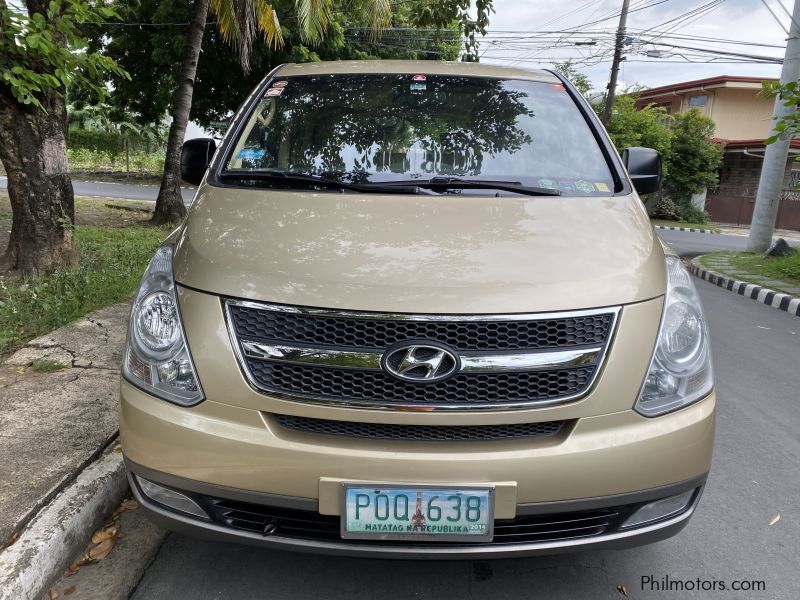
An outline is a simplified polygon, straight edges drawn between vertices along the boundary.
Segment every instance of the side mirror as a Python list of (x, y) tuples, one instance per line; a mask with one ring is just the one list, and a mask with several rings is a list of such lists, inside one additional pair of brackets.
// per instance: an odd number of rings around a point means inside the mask
[(182, 179), (188, 183), (195, 185), (199, 185), (202, 180), (216, 150), (216, 144), (214, 140), (209, 138), (198, 138), (185, 141), (182, 147), (180, 163), (181, 175)]
[(634, 187), (638, 193), (643, 195), (653, 193), (660, 189), (662, 176), (662, 160), (660, 154), (655, 149), (640, 147), (633, 147), (623, 150), (622, 160), (627, 170)]

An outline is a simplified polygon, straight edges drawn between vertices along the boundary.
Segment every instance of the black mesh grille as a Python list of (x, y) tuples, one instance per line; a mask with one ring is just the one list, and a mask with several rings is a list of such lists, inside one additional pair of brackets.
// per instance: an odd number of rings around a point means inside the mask
[(427, 339), (446, 344), (458, 350), (511, 350), (557, 348), (603, 344), (608, 337), (612, 319), (611, 313), (554, 319), (519, 321), (421, 321), (347, 318), (279, 312), (231, 304), (231, 311), (237, 334), (242, 338), (344, 347), (383, 349), (395, 343), (410, 339)]
[(441, 382), (420, 384), (400, 381), (376, 370), (342, 369), (248, 360), (247, 364), (256, 382), (262, 387), (274, 392), (332, 399), (359, 400), (379, 404), (484, 404), (533, 401), (570, 396), (583, 390), (590, 380), (595, 367), (585, 367), (547, 371), (480, 373), (461, 373), (450, 379)]
[[(236, 338), (259, 343), (305, 347), (312, 349), (382, 353), (395, 344), (412, 340), (448, 347), (455, 352), (503, 353), (507, 351), (523, 353), (593, 346), (607, 347), (614, 323), (614, 312), (524, 320), (430, 319), (403, 320), (399, 317), (386, 319), (354, 314), (346, 315), (309, 314), (275, 310), (267, 305), (231, 303), (227, 305)], [(398, 380), (375, 368), (353, 368), (285, 361), (245, 358), (249, 379), (254, 386), (264, 391), (295, 397), (379, 405), (465, 406), (483, 408), (504, 405), (519, 405), (577, 397), (588, 389), (600, 364), (535, 371), (461, 371), (445, 381), (417, 383)], [(446, 371), (455, 365), (445, 362), (439, 370)]]
[(273, 415), (281, 427), (298, 432), (371, 439), (409, 441), (480, 441), (522, 439), (553, 436), (563, 428), (564, 421), (476, 426), (446, 426), (412, 425), (353, 422), (311, 418), (288, 415)]
[[(199, 497), (200, 502), (207, 508), (213, 520), (222, 526), (237, 530), (261, 534), (267, 529), (271, 535), (302, 540), (335, 542), (343, 544), (396, 545), (407, 546), (420, 542), (342, 539), (340, 533), (340, 517), (319, 514), (315, 512), (264, 506), (231, 500), (219, 500), (207, 497)], [(635, 506), (616, 507), (584, 511), (543, 515), (525, 515), (509, 520), (495, 520), (493, 542), (478, 542), (477, 544), (491, 546), (545, 542), (591, 537), (615, 531), (624, 518), (629, 515)], [(447, 542), (424, 542), (423, 545), (460, 545), (477, 543), (467, 540), (458, 544)]]

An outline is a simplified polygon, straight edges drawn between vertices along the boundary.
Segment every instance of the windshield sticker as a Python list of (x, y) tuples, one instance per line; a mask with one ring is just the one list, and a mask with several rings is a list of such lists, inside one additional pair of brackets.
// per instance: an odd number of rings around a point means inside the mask
[(564, 191), (575, 191), (576, 187), (574, 183), (567, 181), (559, 181), (558, 184), (559, 188)]
[(265, 150), (261, 149), (253, 148), (245, 148), (240, 151), (237, 156), (240, 159), (244, 160), (255, 161), (263, 158), (265, 154)]
[(602, 182), (595, 182), (594, 185), (597, 190), (603, 192), (610, 192), (610, 189), (606, 183)]
[(266, 96), (272, 97), (281, 95), (283, 91), (283, 88), (271, 88), (266, 91)]
[(426, 90), (426, 83), (422, 82), (413, 82), (410, 86), (411, 91), (422, 91)]
[(427, 77), (425, 75), (417, 74), (418, 75), (414, 75), (412, 78), (413, 81), (426, 81)]
[(579, 180), (575, 182), (575, 187), (580, 191), (586, 193), (591, 193), (595, 192), (595, 187), (590, 182), (583, 180)]
[(289, 81), (283, 80), (282, 81), (278, 81), (273, 83), (271, 86), (273, 88), (283, 88), (287, 86)]
[(549, 179), (540, 179), (538, 182), (540, 187), (547, 189), (558, 189), (558, 184), (555, 180)]

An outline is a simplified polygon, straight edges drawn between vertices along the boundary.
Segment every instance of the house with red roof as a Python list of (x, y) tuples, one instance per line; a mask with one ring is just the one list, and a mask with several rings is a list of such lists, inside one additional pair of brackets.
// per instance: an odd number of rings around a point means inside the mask
[[(714, 222), (738, 224), (749, 224), (752, 216), (765, 147), (765, 139), (771, 135), (774, 100), (759, 97), (764, 78), (741, 76), (718, 76), (646, 89), (641, 92), (636, 106), (640, 108), (650, 105), (662, 106), (668, 114), (679, 114), (695, 108), (715, 122), (715, 140), (724, 146), (725, 152), (720, 169), (719, 187), (715, 190), (709, 190), (705, 207)], [(800, 162), (795, 160), (800, 154), (800, 140), (792, 140), (786, 167), (783, 187), (784, 191), (776, 225), (780, 228), (800, 229), (800, 193), (795, 189), (800, 182)]]

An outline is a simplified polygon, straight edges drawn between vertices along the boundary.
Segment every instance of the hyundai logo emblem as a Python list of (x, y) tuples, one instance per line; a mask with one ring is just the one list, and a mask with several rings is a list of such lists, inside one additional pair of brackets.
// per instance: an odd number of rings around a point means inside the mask
[(389, 374), (398, 379), (405, 381), (421, 383), (431, 383), (444, 380), (456, 373), (460, 367), (460, 362), (454, 351), (434, 342), (422, 341), (405, 341), (394, 345), (385, 352), (381, 361), (382, 368)]

